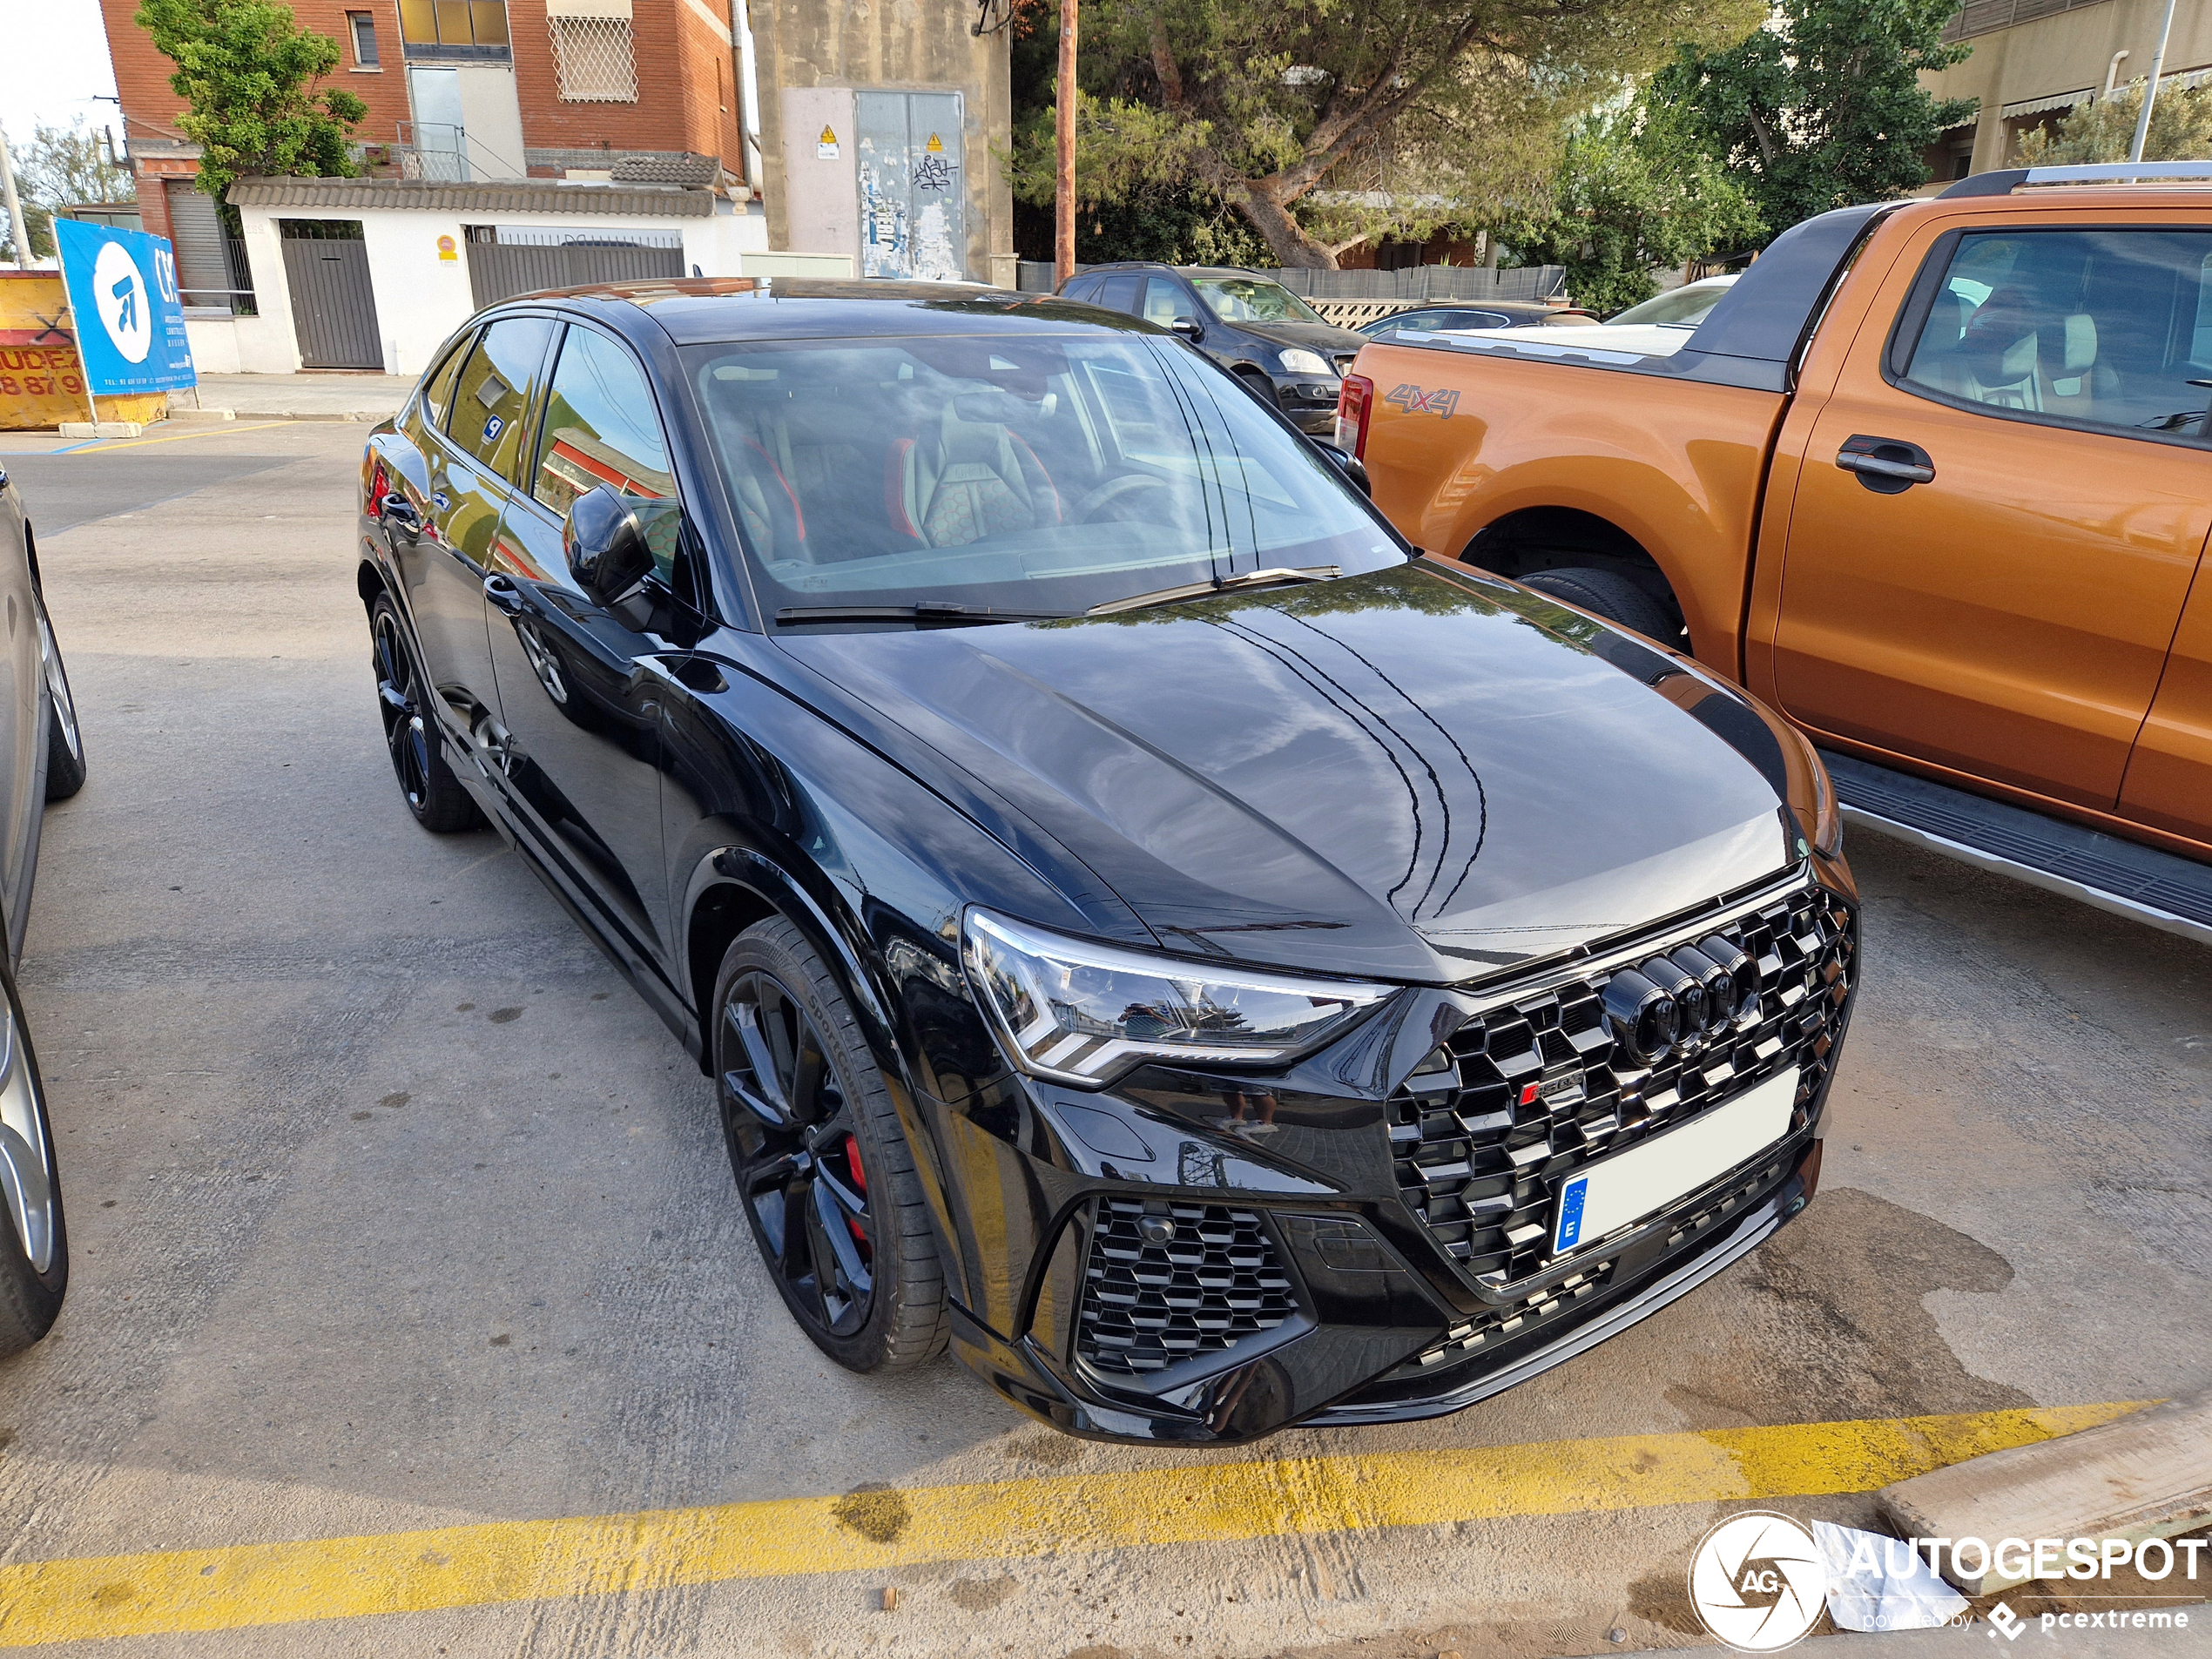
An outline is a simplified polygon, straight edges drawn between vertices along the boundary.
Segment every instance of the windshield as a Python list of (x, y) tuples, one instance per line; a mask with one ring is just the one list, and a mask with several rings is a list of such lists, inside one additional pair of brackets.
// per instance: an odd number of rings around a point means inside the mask
[(1164, 587), (1285, 566), (1374, 570), (1401, 560), (1404, 552), (1332, 464), (1211, 363), (1169, 337), (1106, 333), (752, 342), (694, 348), (686, 357), (767, 610), (930, 604), (1067, 615)]
[(1290, 291), (1277, 282), (1261, 278), (1193, 278), (1190, 284), (1215, 318), (1225, 323), (1273, 322), (1325, 323), (1325, 320)]
[(1614, 324), (1642, 324), (1692, 327), (1702, 321), (1732, 286), (1733, 280), (1708, 287), (1693, 284), (1665, 293), (1621, 312), (1608, 320)]

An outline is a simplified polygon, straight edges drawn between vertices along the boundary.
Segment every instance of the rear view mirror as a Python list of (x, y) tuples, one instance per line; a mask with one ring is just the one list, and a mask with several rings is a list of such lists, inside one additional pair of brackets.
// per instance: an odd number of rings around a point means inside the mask
[(1312, 441), (1316, 448), (1344, 473), (1350, 482), (1364, 495), (1372, 497), (1372, 486), (1367, 470), (1361, 461), (1332, 443), (1316, 439)]
[(611, 489), (601, 484), (578, 497), (571, 506), (563, 530), (563, 550), (570, 570), (579, 586), (597, 604), (608, 605), (630, 592), (653, 570), (652, 556), (643, 529), (632, 508)]
[(1171, 320), (1169, 326), (1171, 331), (1177, 334), (1194, 341), (1203, 340), (1204, 331), (1199, 322), (1193, 318), (1177, 317)]

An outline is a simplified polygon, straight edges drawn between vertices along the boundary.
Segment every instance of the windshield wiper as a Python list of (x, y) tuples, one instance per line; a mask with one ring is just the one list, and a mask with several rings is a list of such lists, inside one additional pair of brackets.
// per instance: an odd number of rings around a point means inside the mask
[(1220, 592), (1258, 586), (1327, 580), (1342, 576), (1341, 566), (1332, 564), (1311, 567), (1269, 569), (1174, 586), (1093, 606), (1082, 615), (1095, 617), (1189, 598), (1209, 597)]
[(1020, 622), (1063, 620), (1082, 613), (1016, 610), (988, 607), (973, 607), (949, 601), (927, 600), (910, 604), (786, 607), (776, 613), (776, 622), (781, 625), (864, 621), (909, 621), (954, 625), (974, 625)]

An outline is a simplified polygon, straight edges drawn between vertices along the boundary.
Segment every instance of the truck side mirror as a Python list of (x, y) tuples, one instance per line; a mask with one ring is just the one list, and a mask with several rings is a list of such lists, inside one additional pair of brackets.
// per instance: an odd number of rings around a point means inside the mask
[(609, 605), (633, 590), (653, 569), (652, 556), (642, 527), (631, 508), (610, 488), (600, 484), (577, 498), (571, 506), (563, 529), (563, 550), (570, 571), (582, 590), (598, 605)]

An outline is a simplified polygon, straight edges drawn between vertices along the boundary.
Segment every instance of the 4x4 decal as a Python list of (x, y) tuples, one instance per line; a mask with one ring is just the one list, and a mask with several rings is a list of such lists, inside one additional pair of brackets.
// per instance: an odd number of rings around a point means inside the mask
[(1410, 383), (1401, 383), (1385, 395), (1383, 401), (1399, 407), (1407, 415), (1434, 414), (1440, 419), (1448, 420), (1456, 408), (1460, 394), (1457, 389), (1441, 388), (1427, 391)]

